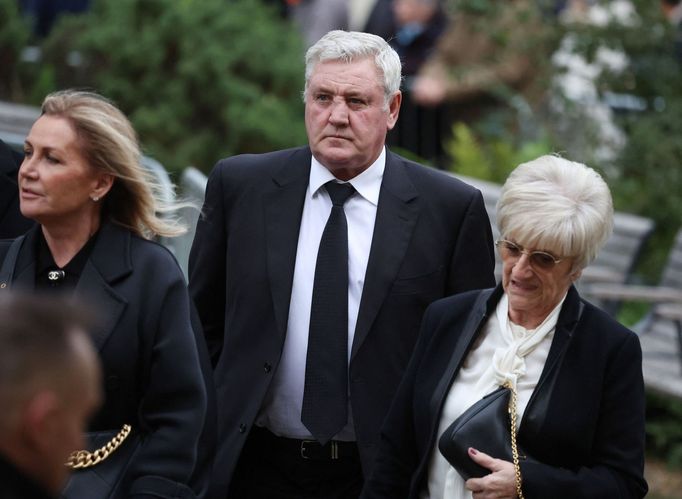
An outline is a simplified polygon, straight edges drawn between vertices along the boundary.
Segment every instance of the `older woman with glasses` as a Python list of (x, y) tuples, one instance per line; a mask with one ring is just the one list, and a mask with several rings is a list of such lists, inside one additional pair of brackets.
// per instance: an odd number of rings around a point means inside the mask
[[(573, 285), (607, 239), (612, 229), (613, 208), (609, 188), (598, 174), (587, 166), (555, 156), (544, 156), (515, 168), (503, 187), (496, 212), (501, 238), (496, 244), (503, 263), (502, 282), (496, 289), (468, 292), (432, 303), (424, 316), (420, 338), (383, 429), (376, 465), (361, 498), (524, 498), (644, 498), (648, 488), (643, 476), (644, 450), (644, 396), (641, 351), (637, 336), (593, 305), (581, 298)], [(452, 422), (472, 405), (504, 384), (512, 385), (517, 396), (516, 413), (518, 444), (531, 459), (521, 458), (518, 464), (470, 447), (468, 457), (489, 472), (482, 477), (465, 480), (440, 453), (437, 441)]]

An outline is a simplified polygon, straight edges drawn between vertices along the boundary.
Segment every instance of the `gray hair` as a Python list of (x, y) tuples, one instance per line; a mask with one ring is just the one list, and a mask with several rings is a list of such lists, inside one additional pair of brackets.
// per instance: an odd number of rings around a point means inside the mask
[(545, 155), (517, 167), (509, 176), (503, 187), (497, 205), (497, 225), (502, 237), (510, 237), (520, 244), (554, 252), (558, 255), (576, 258), (572, 269), (581, 270), (591, 263), (612, 232), (613, 224), (613, 208), (611, 195), (608, 186), (597, 172), (583, 164), (571, 161), (555, 155)]
[(307, 94), (309, 80), (317, 63), (327, 61), (342, 61), (348, 63), (370, 57), (374, 58), (375, 65), (382, 77), (386, 108), (395, 93), (399, 91), (401, 82), (401, 63), (400, 58), (394, 49), (381, 37), (368, 33), (334, 30), (329, 32), (307, 50), (305, 57), (305, 87), (303, 95), (305, 101)]

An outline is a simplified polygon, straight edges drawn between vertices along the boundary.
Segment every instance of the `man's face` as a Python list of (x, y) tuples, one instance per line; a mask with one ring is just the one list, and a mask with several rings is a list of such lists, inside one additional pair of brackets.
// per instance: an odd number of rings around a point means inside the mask
[(340, 61), (318, 62), (309, 78), (306, 96), (305, 119), (309, 143), (314, 157), (339, 179), (349, 180), (368, 168), (379, 156), (384, 145), (386, 134), (396, 124), (401, 100), (400, 91), (393, 95), (386, 108), (382, 80), (372, 58), (365, 58), (348, 63)]

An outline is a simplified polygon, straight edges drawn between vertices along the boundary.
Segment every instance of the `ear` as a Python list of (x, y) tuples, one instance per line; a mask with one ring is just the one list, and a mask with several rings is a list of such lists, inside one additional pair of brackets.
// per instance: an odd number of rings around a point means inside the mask
[(387, 126), (388, 130), (392, 130), (394, 127), (397, 121), (402, 100), (402, 93), (398, 90), (393, 96), (389, 102)]
[(98, 177), (94, 189), (91, 193), (91, 197), (102, 199), (110, 190), (113, 185), (114, 181), (114, 176), (108, 173), (101, 173)]
[(571, 275), (572, 282), (578, 281), (577, 280), (581, 277), (583, 269), (582, 271), (582, 268), (571, 273)]
[(26, 403), (20, 423), (25, 440), (33, 449), (49, 451), (53, 442), (55, 430), (59, 428), (59, 421), (58, 423), (60, 402), (55, 392), (47, 390), (36, 392)]

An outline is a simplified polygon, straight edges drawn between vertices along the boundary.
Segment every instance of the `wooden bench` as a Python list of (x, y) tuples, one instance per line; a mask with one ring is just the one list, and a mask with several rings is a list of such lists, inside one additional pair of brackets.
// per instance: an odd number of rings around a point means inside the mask
[(647, 386), (659, 392), (677, 397), (682, 399), (682, 228), (676, 236), (658, 286), (626, 285), (611, 283), (593, 283), (589, 285), (589, 293), (600, 298), (650, 303), (651, 307), (647, 315), (638, 323), (632, 327), (640, 336), (644, 359), (644, 376)]

